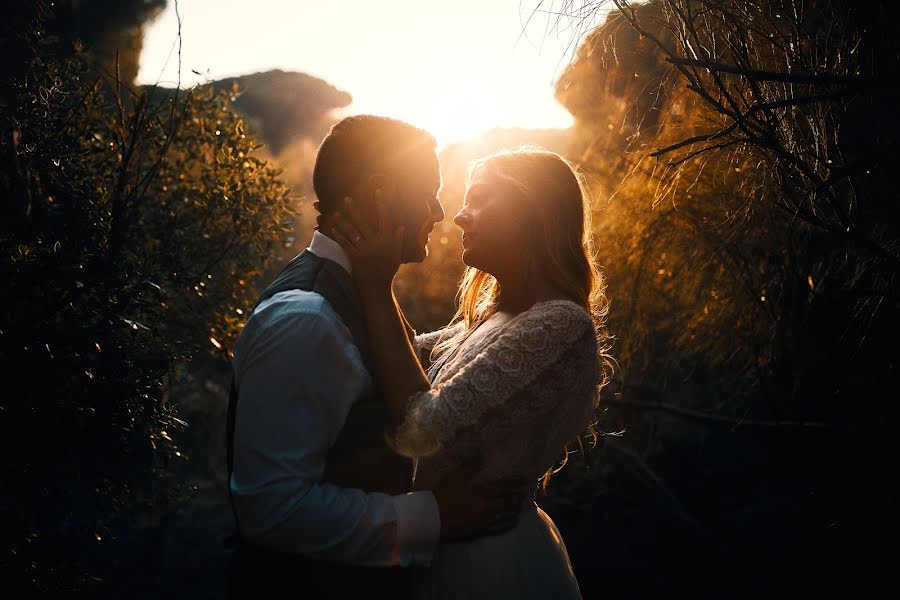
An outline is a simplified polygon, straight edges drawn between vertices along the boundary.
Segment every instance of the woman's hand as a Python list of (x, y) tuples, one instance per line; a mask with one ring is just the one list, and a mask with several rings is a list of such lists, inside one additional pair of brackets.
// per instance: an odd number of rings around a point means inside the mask
[(343, 210), (335, 211), (329, 218), (330, 230), (335, 239), (344, 249), (350, 260), (355, 281), (362, 294), (390, 292), (393, 279), (402, 261), (402, 251), (404, 231), (404, 226), (393, 227), (387, 217), (386, 203), (380, 190), (375, 190), (375, 215), (374, 222), (368, 221), (360, 214), (360, 210), (351, 197), (346, 197)]
[(387, 217), (387, 199), (376, 189), (375, 196), (375, 217), (368, 220), (358, 206), (348, 197), (341, 209), (327, 215), (328, 234), (343, 247), (351, 262), (352, 276), (361, 295), (367, 328), (371, 339), (378, 340), (378, 344), (372, 346), (372, 362), (388, 417), (388, 431), (394, 431), (404, 420), (409, 399), (416, 394), (430, 389), (430, 384), (413, 349), (406, 326), (392, 293), (391, 284), (402, 260), (404, 228), (394, 226)]

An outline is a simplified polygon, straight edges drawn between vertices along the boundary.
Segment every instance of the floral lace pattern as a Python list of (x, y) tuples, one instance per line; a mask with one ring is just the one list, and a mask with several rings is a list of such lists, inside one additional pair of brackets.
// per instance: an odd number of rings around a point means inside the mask
[[(592, 320), (583, 308), (569, 301), (555, 300), (539, 303), (493, 330), (442, 365), (432, 382), (432, 389), (411, 397), (406, 418), (394, 435), (393, 444), (399, 453), (415, 458), (422, 457), (420, 485), (437, 478), (448, 469), (479, 455), (485, 459), (484, 474), (488, 476), (517, 474), (538, 477), (559, 457), (566, 443), (577, 436), (588, 424), (598, 399), (597, 390), (600, 374), (596, 353), (597, 343)], [(416, 337), (415, 346), (420, 356), (427, 356), (440, 336), (440, 331)]]

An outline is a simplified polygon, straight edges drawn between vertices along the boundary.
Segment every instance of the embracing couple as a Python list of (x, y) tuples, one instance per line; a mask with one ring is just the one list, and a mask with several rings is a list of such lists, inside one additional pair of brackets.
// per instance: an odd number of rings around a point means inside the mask
[(466, 272), (459, 288), (459, 309), (447, 328), (420, 335), (408, 324), (391, 288), (400, 264), (425, 260), (429, 233), (445, 216), (438, 198), (442, 180), (433, 136), (404, 122), (361, 114), (333, 126), (318, 150), (313, 178), (319, 226), (308, 248), (290, 261), (261, 296), (234, 347), (234, 375), (228, 421), (228, 484), (240, 539), (228, 580), (231, 597), (342, 598), (357, 594), (375, 598), (558, 599), (581, 598), (564, 543), (551, 519), (533, 501), (538, 482), (565, 454), (566, 445), (589, 428), (606, 372), (605, 300), (600, 273), (592, 260), (589, 210), (582, 183), (569, 163), (553, 152), (531, 148), (500, 152), (472, 164), (464, 204), (453, 220), (462, 231)]

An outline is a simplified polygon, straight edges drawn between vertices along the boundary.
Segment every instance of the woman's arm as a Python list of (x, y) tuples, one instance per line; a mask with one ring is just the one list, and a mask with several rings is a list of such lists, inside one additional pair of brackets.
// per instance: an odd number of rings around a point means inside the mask
[[(500, 409), (509, 419), (518, 414), (528, 418), (553, 409), (560, 400), (559, 390), (583, 384), (582, 390), (596, 390), (600, 375), (597, 357), (597, 341), (590, 316), (583, 308), (565, 299), (546, 303), (520, 315), (460, 366), (454, 368), (453, 374), (428, 390), (420, 392), (408, 401), (404, 420), (395, 432), (391, 444), (398, 453), (411, 457), (428, 456), (453, 441), (459, 431), (477, 424), (488, 411)], [(596, 405), (597, 394), (569, 398), (564, 401)], [(572, 379), (573, 367), (577, 375)]]
[(352, 265), (353, 277), (361, 296), (371, 345), (371, 354), (388, 415), (389, 428), (393, 430), (403, 421), (409, 398), (420, 392), (430, 389), (430, 385), (412, 345), (414, 333), (406, 321), (393, 294), (392, 283), (401, 262), (404, 227), (394, 228), (387, 222), (385, 202), (381, 194), (376, 191), (376, 210), (375, 223), (368, 223), (360, 217), (349, 203), (346, 211), (331, 216), (332, 234), (348, 254)]
[(361, 290), (369, 336), (373, 340), (371, 352), (379, 383), (387, 410), (391, 429), (398, 427), (405, 417), (408, 402), (411, 397), (430, 388), (430, 383), (417, 357), (408, 334), (403, 316), (394, 301), (389, 282), (387, 287), (370, 285), (365, 286), (366, 292)]

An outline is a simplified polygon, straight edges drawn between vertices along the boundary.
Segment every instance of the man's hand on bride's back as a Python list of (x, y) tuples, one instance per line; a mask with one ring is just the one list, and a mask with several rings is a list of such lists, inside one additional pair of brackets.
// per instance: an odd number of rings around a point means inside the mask
[(522, 491), (526, 483), (522, 478), (501, 479), (485, 482), (476, 482), (475, 478), (482, 465), (472, 464), (461, 467), (445, 476), (435, 488), (434, 493), (439, 506), (441, 525), (440, 539), (447, 541), (454, 540), (466, 540), (505, 532), (515, 526), (522, 506), (523, 498)]

